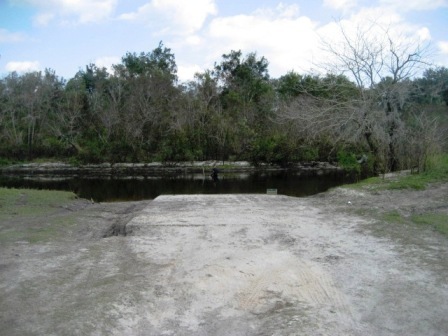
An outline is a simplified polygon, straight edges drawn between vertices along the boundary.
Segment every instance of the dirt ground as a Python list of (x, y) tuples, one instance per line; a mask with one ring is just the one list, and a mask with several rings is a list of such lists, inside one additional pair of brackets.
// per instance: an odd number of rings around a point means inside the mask
[(0, 247), (0, 335), (347, 335), (448, 335), (448, 237), (427, 227), (383, 220), (387, 214), (400, 214), (403, 218), (430, 211), (448, 213), (448, 184), (439, 184), (422, 191), (370, 191), (366, 189), (339, 188), (308, 198), (265, 195), (190, 195), (162, 196), (152, 201), (101, 204), (79, 199), (45, 214), (25, 217), (13, 216), (1, 225), (2, 231), (39, 226), (48, 223), (63, 223), (51, 236), (31, 241), (21, 238), (4, 240)]

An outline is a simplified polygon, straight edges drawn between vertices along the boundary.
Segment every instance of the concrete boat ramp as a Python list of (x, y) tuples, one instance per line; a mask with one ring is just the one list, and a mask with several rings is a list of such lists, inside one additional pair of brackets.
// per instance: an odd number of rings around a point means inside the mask
[(361, 218), (336, 211), (317, 198), (302, 199), (277, 195), (177, 195), (158, 197), (135, 215), (121, 230), (122, 235), (100, 239), (90, 243), (65, 246), (66, 251), (50, 260), (35, 259), (32, 279), (41, 282), (39, 292), (30, 303), (38, 306), (23, 309), (17, 320), (36, 327), (29, 334), (21, 330), (20, 335), (281, 335), (441, 335), (448, 331), (445, 321), (447, 288), (440, 285), (438, 278), (424, 276), (419, 263), (400, 252), (390, 240), (374, 237), (363, 229), (369, 223)]
[(337, 221), (322, 220), (322, 215), (318, 210), (295, 198), (281, 196), (259, 195), (180, 195), (176, 196), (163, 196), (156, 199), (126, 226), (128, 244), (139, 267), (142, 277), (134, 289), (139, 292), (132, 316), (122, 327), (128, 326), (126, 333), (161, 335), (351, 335), (361, 331), (350, 308), (350, 303), (326, 268), (347, 253), (343, 250), (344, 228), (338, 234), (334, 228), (327, 230), (328, 225), (338, 225)]

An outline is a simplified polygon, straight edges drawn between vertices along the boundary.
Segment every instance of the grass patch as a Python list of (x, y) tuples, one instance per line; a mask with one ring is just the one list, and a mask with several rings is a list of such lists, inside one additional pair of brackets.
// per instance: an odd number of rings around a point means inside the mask
[(69, 228), (76, 223), (75, 218), (67, 218), (61, 217), (56, 220), (52, 220), (51, 222), (42, 224), (43, 223), (35, 224), (41, 227), (18, 225), (13, 228), (5, 230), (0, 230), (0, 243), (3, 244), (12, 243), (20, 241), (25, 241), (34, 244), (48, 242), (63, 237)]
[(415, 174), (417, 175), (410, 175), (394, 181), (390, 181), (387, 186), (387, 189), (395, 190), (406, 189), (423, 190), (426, 188), (427, 184), (431, 182), (431, 181), (419, 174)]
[(424, 190), (429, 183), (440, 182), (448, 182), (448, 155), (442, 155), (440, 156), (434, 157), (428, 160), (428, 166), (427, 170), (419, 174), (412, 174), (401, 178), (395, 181), (390, 181), (389, 189), (407, 189)]
[(47, 241), (58, 235), (65, 228), (75, 223), (75, 219), (69, 216), (59, 214), (57, 209), (69, 204), (77, 196), (72, 193), (60, 191), (52, 191), (21, 189), (14, 189), (0, 188), (0, 243), (4, 243), (24, 240), (33, 243)]
[(423, 213), (425, 214), (412, 215), (411, 218), (412, 222), (416, 224), (425, 226), (429, 226), (441, 233), (448, 235), (448, 215), (441, 213)]
[(383, 179), (379, 177), (371, 177), (352, 184), (349, 184), (342, 187), (344, 187), (352, 189), (368, 189), (373, 190), (384, 189), (385, 183)]
[(396, 175), (392, 178), (388, 177), (384, 178), (382, 176), (369, 178), (347, 186), (349, 188), (357, 189), (380, 190), (396, 190), (405, 189), (424, 190), (429, 183), (444, 182), (448, 182), (448, 154), (437, 156), (428, 160), (428, 167), (426, 171), (418, 174)]
[(402, 224), (406, 223), (406, 221), (405, 219), (398, 211), (394, 210), (395, 211), (390, 211), (383, 214), (382, 216), (382, 220), (387, 222), (389, 223)]
[(41, 190), (6, 188), (0, 188), (0, 198), (1, 210), (5, 210), (6, 207), (16, 208), (29, 207), (33, 208), (62, 206), (68, 203), (77, 197), (73, 192)]
[(58, 237), (60, 237), (63, 231), (75, 223), (74, 218), (68, 217), (61, 217), (59, 218), (53, 218), (43, 226), (38, 228), (33, 228), (26, 230), (25, 234), (24, 239), (31, 243), (35, 243), (46, 242)]
[(10, 243), (20, 241), (26, 241), (30, 243), (38, 243), (47, 242), (60, 237), (66, 229), (75, 224), (76, 222), (75, 218), (67, 216), (60, 216), (56, 218), (46, 219), (45, 216), (39, 216), (37, 222), (30, 223), (25, 220), (21, 220), (21, 222), (7, 228), (0, 228), (0, 243)]
[(428, 228), (429, 227), (438, 232), (445, 235), (448, 235), (448, 214), (431, 212), (420, 214), (415, 214), (408, 217), (401, 215), (398, 211), (394, 210), (376, 216), (380, 221), (385, 223), (392, 224), (396, 224), (417, 225), (423, 228)]
[(12, 161), (9, 160), (5, 158), (0, 157), (0, 167), (3, 166), (7, 166), (12, 164)]

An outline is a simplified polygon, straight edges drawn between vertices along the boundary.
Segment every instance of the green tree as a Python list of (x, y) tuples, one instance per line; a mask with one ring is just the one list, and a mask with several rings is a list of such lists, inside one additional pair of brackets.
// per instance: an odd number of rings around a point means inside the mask
[(222, 148), (219, 145), (219, 129), (222, 124), (220, 121), (223, 117), (220, 98), (220, 93), (217, 80), (209, 69), (201, 73), (197, 73), (194, 80), (188, 83), (183, 89), (183, 98), (181, 101), (182, 106), (178, 111), (179, 126), (187, 130), (189, 138), (189, 143), (193, 146), (191, 150), (194, 154), (193, 156), (198, 159), (221, 159)]
[(162, 40), (158, 46), (151, 52), (146, 53), (142, 51), (140, 54), (128, 52), (122, 59), (122, 65), (115, 65), (115, 69), (121, 76), (128, 77), (135, 77), (153, 75), (157, 72), (162, 73), (170, 78), (173, 82), (177, 80), (177, 67), (174, 55), (169, 48), (164, 47)]
[(359, 97), (358, 96), (358, 91), (355, 85), (346, 76), (341, 74), (337, 75), (332, 74), (328, 74), (323, 77), (316, 75), (301, 75), (293, 71), (292, 71), (279, 78), (276, 84), (276, 89), (281, 99), (285, 101), (293, 99), (301, 95), (309, 95), (314, 97), (318, 97), (345, 101)]
[(56, 112), (56, 108), (62, 96), (64, 81), (55, 75), (54, 71), (48, 69), (43, 72), (30, 72), (19, 76), (17, 73), (13, 73), (6, 77), (2, 81), (2, 91), (0, 103), (0, 113), (2, 122), (1, 131), (1, 135), (4, 141), (3, 146), (16, 153), (15, 156), (21, 156), (25, 155), (29, 158), (33, 157), (43, 150), (42, 146), (45, 138), (51, 136), (51, 132), (50, 121)]
[(175, 129), (174, 125), (176, 121), (175, 114), (180, 93), (180, 89), (176, 86), (177, 78), (177, 68), (174, 55), (171, 50), (163, 46), (162, 41), (158, 47), (151, 52), (138, 54), (128, 53), (122, 58), (122, 63), (114, 67), (115, 92), (117, 88), (116, 84), (123, 80), (123, 98), (120, 110), (120, 123), (121, 133), (131, 147), (135, 156), (145, 156), (155, 154), (162, 145), (162, 140), (166, 139)]
[(444, 67), (439, 67), (437, 68), (430, 68), (425, 70), (422, 77), (414, 80), (413, 83), (414, 88), (413, 97), (417, 102), (427, 104), (439, 104), (443, 103), (448, 105), (448, 69)]
[(221, 143), (226, 143), (235, 155), (240, 156), (247, 152), (255, 138), (256, 134), (262, 134), (267, 131), (269, 123), (269, 119), (272, 115), (274, 100), (274, 91), (269, 78), (268, 67), (268, 62), (264, 57), (258, 58), (255, 53), (251, 53), (244, 57), (241, 51), (232, 51), (228, 54), (224, 54), (221, 64), (215, 64), (214, 74), (221, 87), (220, 99), (226, 119), (231, 123), (230, 127), (226, 127), (227, 131), (221, 134)]
[(288, 100), (298, 96), (298, 95), (302, 93), (301, 83), (302, 77), (301, 75), (293, 71), (289, 71), (286, 75), (281, 76), (276, 82), (276, 89), (280, 96), (284, 100)]

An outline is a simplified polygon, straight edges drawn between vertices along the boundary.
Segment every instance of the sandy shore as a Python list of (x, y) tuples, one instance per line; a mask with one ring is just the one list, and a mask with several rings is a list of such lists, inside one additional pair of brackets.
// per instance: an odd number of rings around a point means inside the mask
[(93, 204), (85, 200), (75, 200), (68, 206), (56, 209), (49, 215), (24, 219), (16, 216), (1, 225), (3, 230), (23, 225), (30, 227), (44, 221), (72, 220), (56, 237), (36, 242), (10, 239), (0, 245), (0, 330), (6, 335), (448, 335), (448, 237), (427, 228), (381, 222), (373, 213), (438, 208), (447, 211), (448, 185), (443, 184), (419, 193), (415, 191), (374, 193), (340, 188), (309, 198), (263, 195), (191, 195), (161, 196), (153, 201), (141, 202)]

